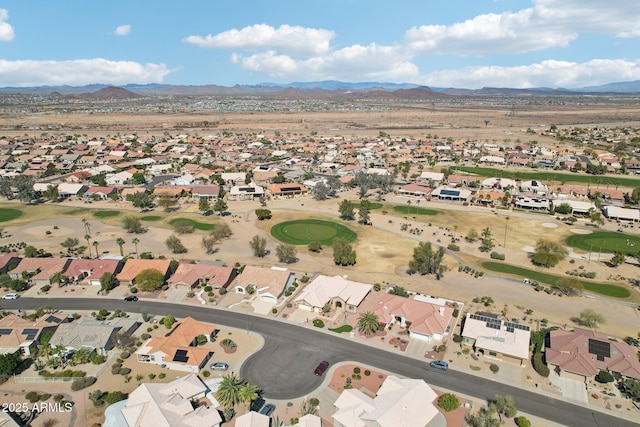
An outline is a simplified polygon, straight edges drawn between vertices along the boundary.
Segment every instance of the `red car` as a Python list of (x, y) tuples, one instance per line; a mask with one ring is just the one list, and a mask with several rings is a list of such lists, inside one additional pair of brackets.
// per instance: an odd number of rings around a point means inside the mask
[(329, 362), (325, 361), (321, 361), (315, 369), (314, 371), (314, 375), (319, 376), (323, 375), (329, 366)]

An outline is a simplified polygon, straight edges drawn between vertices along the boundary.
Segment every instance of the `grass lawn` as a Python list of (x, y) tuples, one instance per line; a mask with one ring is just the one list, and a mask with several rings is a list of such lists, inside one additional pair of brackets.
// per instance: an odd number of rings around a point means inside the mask
[(298, 220), (285, 222), (274, 225), (271, 229), (271, 235), (275, 238), (285, 243), (296, 245), (307, 245), (313, 242), (317, 242), (323, 245), (331, 245), (335, 237), (342, 237), (348, 242), (354, 242), (358, 235), (342, 224), (323, 220), (309, 219)]
[[(369, 204), (370, 210), (374, 210), (379, 209), (383, 207), (383, 204), (381, 203), (369, 201)], [(352, 203), (357, 212), (360, 207), (360, 201), (352, 201)]]
[(454, 166), (453, 170), (475, 174), (481, 177), (501, 177), (513, 179), (549, 181), (559, 182), (590, 184), (596, 186), (592, 191), (597, 191), (597, 188), (600, 184), (604, 189), (608, 186), (620, 186), (633, 188), (640, 186), (640, 179), (627, 177), (595, 175), (576, 173), (568, 173), (549, 171), (539, 171), (527, 169), (527, 172), (521, 171), (504, 170), (495, 168), (467, 167), (458, 166)]
[(352, 331), (353, 329), (353, 327), (349, 325), (344, 325), (337, 328), (329, 328), (330, 331), (338, 333), (347, 333)]
[[(563, 277), (540, 272), (507, 264), (495, 262), (482, 262), (483, 268), (492, 271), (516, 275), (528, 278), (532, 280), (551, 285), (555, 284)], [(590, 281), (579, 280), (585, 290), (602, 295), (616, 298), (625, 299), (631, 296), (630, 291), (625, 287), (612, 284), (590, 282)]]
[(198, 222), (187, 218), (174, 218), (169, 221), (169, 224), (173, 225), (174, 224), (178, 221), (182, 221), (182, 220), (190, 222), (193, 225), (194, 229), (200, 230), (207, 231), (213, 230), (215, 228), (215, 224), (205, 223)]
[(439, 212), (433, 209), (421, 208), (417, 206), (403, 205), (397, 205), (393, 207), (394, 211), (407, 215), (427, 215), (431, 216), (438, 215)]
[(636, 255), (640, 250), (640, 236), (615, 232), (601, 231), (595, 231), (594, 233), (586, 235), (572, 235), (567, 238), (566, 243), (572, 247), (587, 251), (596, 252), (612, 253), (618, 249), (623, 251), (628, 255)]
[(149, 216), (144, 216), (140, 217), (140, 220), (143, 221), (158, 221), (162, 219), (162, 217), (157, 215), (147, 215)]
[(4, 222), (13, 220), (19, 218), (23, 213), (21, 210), (8, 208), (0, 208), (0, 222)]
[(323, 321), (319, 319), (314, 319), (313, 322), (313, 326), (316, 327), (320, 328), (324, 328), (324, 326), (325, 326)]
[(121, 213), (118, 211), (106, 210), (108, 211), (98, 211), (93, 214), (94, 217), (102, 219), (107, 218), (118, 216)]

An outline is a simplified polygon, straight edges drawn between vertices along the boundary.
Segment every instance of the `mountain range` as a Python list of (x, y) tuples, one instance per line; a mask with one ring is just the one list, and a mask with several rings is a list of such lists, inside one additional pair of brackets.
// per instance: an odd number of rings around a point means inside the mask
[(229, 86), (207, 85), (130, 84), (117, 87), (112, 85), (98, 84), (76, 86), (0, 87), (0, 94), (51, 94), (75, 97), (82, 99), (124, 99), (147, 96), (268, 96), (286, 98), (351, 98), (355, 96), (361, 98), (434, 99), (452, 96), (569, 96), (592, 95), (640, 95), (640, 80), (625, 82), (615, 82), (602, 85), (570, 89), (560, 88), (532, 88), (524, 89), (487, 87), (479, 89), (449, 88), (435, 88), (406, 83), (402, 84), (379, 82), (345, 82), (330, 80), (314, 82), (294, 82), (286, 84), (266, 83), (254, 85), (241, 85)]

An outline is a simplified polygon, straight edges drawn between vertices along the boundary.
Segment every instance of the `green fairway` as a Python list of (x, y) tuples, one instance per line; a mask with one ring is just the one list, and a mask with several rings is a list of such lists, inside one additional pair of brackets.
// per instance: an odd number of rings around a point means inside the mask
[(583, 235), (578, 234), (570, 236), (566, 239), (566, 244), (572, 247), (592, 252), (612, 253), (619, 249), (628, 255), (637, 255), (640, 250), (640, 236), (615, 232), (601, 231), (595, 231), (593, 234)]
[(193, 225), (194, 229), (200, 230), (207, 231), (213, 230), (215, 228), (215, 224), (205, 223), (198, 222), (187, 218), (174, 218), (169, 221), (169, 224), (173, 225), (178, 221), (187, 221), (191, 223)]
[(470, 167), (456, 166), (451, 170), (478, 175), (480, 177), (497, 177), (526, 180), (553, 181), (557, 183), (563, 182), (589, 184), (593, 186), (591, 191), (594, 192), (601, 188), (607, 188), (619, 186), (634, 188), (640, 186), (640, 179), (636, 178), (615, 176), (572, 173), (566, 173), (551, 171), (538, 171), (531, 169), (524, 169), (527, 171), (521, 171), (505, 170), (493, 168)]
[(142, 221), (158, 221), (163, 217), (156, 215), (150, 215), (148, 216), (144, 216), (139, 219)]
[(121, 213), (118, 211), (113, 211), (110, 210), (106, 211), (98, 211), (93, 214), (94, 217), (102, 219), (107, 218), (118, 216)]
[[(486, 269), (492, 271), (516, 275), (524, 278), (525, 277), (533, 281), (538, 281), (550, 285), (556, 284), (562, 277), (549, 274), (497, 262), (485, 262), (481, 265)], [(596, 283), (588, 281), (579, 280), (585, 290), (602, 295), (616, 298), (625, 299), (631, 296), (630, 291), (625, 287), (618, 285), (602, 283)]]
[(21, 210), (8, 208), (1, 208), (0, 211), (0, 222), (4, 222), (13, 220), (19, 218), (23, 213)]
[(337, 223), (328, 221), (312, 219), (305, 219), (280, 223), (275, 225), (271, 229), (271, 235), (275, 238), (285, 243), (296, 245), (307, 245), (313, 242), (317, 242), (323, 245), (331, 245), (335, 237), (342, 237), (348, 242), (356, 241), (357, 235), (344, 225)]
[(394, 211), (404, 214), (409, 215), (426, 215), (433, 216), (438, 214), (439, 212), (433, 209), (421, 208), (416, 206), (404, 205), (397, 205), (393, 207)]

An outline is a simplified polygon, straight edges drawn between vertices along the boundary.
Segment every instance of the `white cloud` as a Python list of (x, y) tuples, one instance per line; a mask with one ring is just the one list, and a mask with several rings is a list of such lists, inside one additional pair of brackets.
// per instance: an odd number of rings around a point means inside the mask
[(549, 60), (534, 64), (513, 67), (493, 66), (467, 67), (459, 69), (437, 71), (422, 76), (417, 82), (434, 87), (447, 87), (470, 88), (494, 87), (529, 88), (535, 87), (574, 88), (603, 84), (610, 82), (640, 80), (640, 59), (632, 61), (624, 60), (594, 59), (587, 62), (579, 63), (565, 61)]
[(233, 29), (214, 35), (209, 35), (205, 37), (194, 35), (187, 37), (182, 41), (207, 48), (253, 50), (269, 50), (284, 54), (303, 55), (316, 55), (324, 53), (330, 50), (330, 43), (335, 35), (333, 31), (323, 29), (307, 28), (299, 26), (282, 25), (277, 28), (264, 24), (257, 24), (239, 29)]
[(114, 31), (114, 34), (118, 36), (125, 36), (131, 33), (131, 25), (127, 24), (125, 25), (121, 25), (117, 27)]
[(9, 16), (7, 9), (0, 9), (0, 41), (9, 41), (13, 40), (14, 36), (14, 30), (12, 26), (6, 22)]
[(14, 61), (0, 60), (0, 88), (9, 86), (22, 87), (48, 85), (81, 85), (98, 83), (118, 85), (132, 83), (144, 84), (162, 82), (163, 78), (171, 72), (165, 64), (141, 63), (126, 61), (112, 61), (100, 58), (63, 61), (47, 61), (25, 60)]

